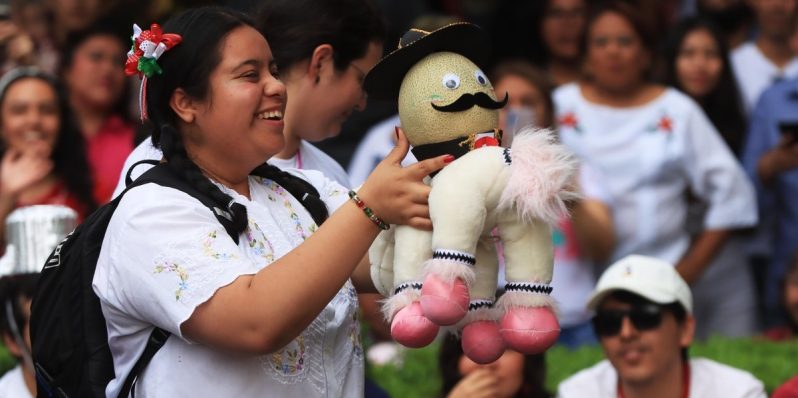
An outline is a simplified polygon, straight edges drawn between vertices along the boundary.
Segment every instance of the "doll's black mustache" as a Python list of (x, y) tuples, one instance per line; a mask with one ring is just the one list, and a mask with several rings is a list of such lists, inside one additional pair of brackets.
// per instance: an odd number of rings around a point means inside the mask
[(466, 93), (450, 104), (442, 106), (431, 104), (434, 109), (444, 112), (460, 112), (472, 108), (473, 106), (477, 106), (488, 109), (499, 109), (505, 106), (508, 101), (509, 95), (505, 92), (505, 98), (501, 101), (495, 101), (483, 92), (477, 92), (476, 94)]

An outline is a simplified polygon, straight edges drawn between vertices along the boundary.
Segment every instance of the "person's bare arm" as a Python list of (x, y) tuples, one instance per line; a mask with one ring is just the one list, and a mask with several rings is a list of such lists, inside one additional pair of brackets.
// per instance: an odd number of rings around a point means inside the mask
[[(199, 343), (227, 350), (252, 353), (267, 353), (275, 351), (292, 340), (313, 321), (352, 274), (380, 230), (351, 200), (343, 205), (312, 235), (302, 244), (255, 275), (241, 276), (229, 285), (219, 289), (210, 300), (197, 307), (189, 319), (180, 326), (185, 337)], [(407, 224), (418, 228), (431, 229), (431, 223), (426, 203), (430, 188), (421, 182), (424, 176), (446, 165), (445, 156), (429, 159), (403, 169), (399, 163), (408, 149), (407, 139), (402, 136), (397, 148), (381, 163), (359, 191), (359, 196), (385, 221), (392, 224)]]
[(694, 283), (705, 271), (716, 254), (725, 242), (729, 235), (729, 230), (707, 230), (696, 237), (688, 251), (676, 265), (676, 269), (689, 285)]
[(602, 202), (592, 199), (583, 199), (572, 207), (572, 217), (574, 229), (580, 248), (586, 252), (590, 259), (598, 263), (602, 263), (609, 259), (615, 247), (615, 235), (610, 207)]

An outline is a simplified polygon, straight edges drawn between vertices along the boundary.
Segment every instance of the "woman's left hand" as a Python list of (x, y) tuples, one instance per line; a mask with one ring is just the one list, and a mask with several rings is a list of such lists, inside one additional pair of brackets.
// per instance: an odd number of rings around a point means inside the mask
[(376, 215), (389, 224), (409, 225), (415, 228), (428, 230), (432, 230), (432, 223), (429, 217), (428, 199), (431, 188), (424, 182), (424, 178), (443, 167), (454, 159), (451, 155), (444, 155), (421, 161), (406, 167), (401, 167), (401, 162), (407, 154), (409, 147), (409, 143), (403, 131), (397, 126), (397, 145), (378, 165), (359, 190), (358, 194), (368, 206), (372, 208)]

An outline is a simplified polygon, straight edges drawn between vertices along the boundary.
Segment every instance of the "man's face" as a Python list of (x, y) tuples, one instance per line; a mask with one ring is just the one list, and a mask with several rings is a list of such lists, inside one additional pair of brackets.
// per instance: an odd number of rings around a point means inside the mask
[(653, 303), (633, 306), (610, 296), (599, 305), (594, 325), (607, 357), (618, 373), (621, 380), (628, 384), (648, 384), (660, 377), (673, 367), (678, 366), (681, 361), (681, 349), (689, 346), (692, 341), (694, 329), (694, 321), (690, 315), (680, 324), (672, 313)]

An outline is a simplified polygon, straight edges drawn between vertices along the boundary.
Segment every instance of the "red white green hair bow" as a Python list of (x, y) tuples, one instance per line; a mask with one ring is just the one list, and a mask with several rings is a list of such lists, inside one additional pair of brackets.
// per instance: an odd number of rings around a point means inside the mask
[(153, 23), (149, 30), (142, 30), (137, 24), (133, 25), (132, 47), (127, 56), (127, 60), (125, 66), (125, 73), (130, 76), (137, 74), (142, 79), (139, 100), (139, 104), (142, 121), (147, 119), (146, 102), (146, 80), (156, 74), (162, 74), (163, 72), (157, 61), (164, 53), (182, 41), (182, 37), (177, 34), (163, 33), (162, 28), (157, 24)]

